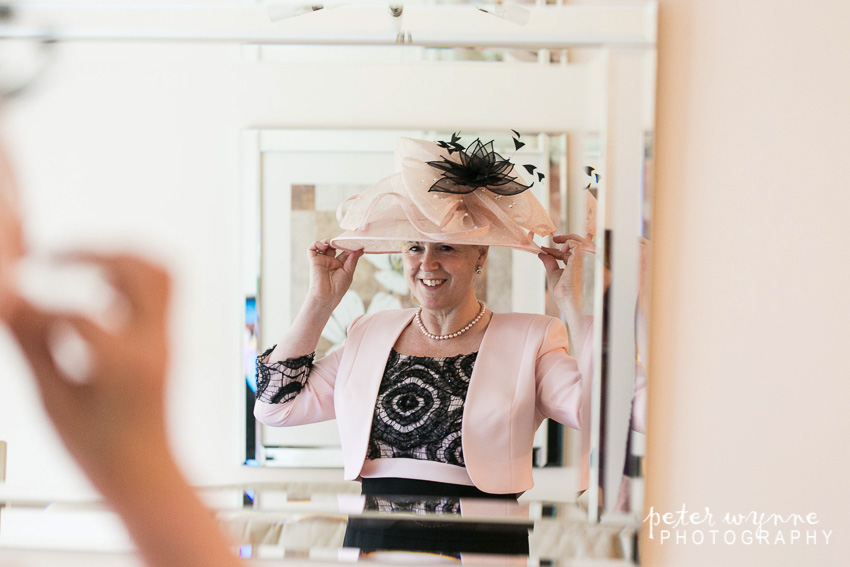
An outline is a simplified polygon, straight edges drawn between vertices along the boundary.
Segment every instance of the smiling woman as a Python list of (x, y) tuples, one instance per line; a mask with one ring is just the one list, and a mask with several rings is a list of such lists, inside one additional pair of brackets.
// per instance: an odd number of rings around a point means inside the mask
[[(567, 354), (566, 330), (558, 320), (539, 315), (495, 316), (477, 299), (473, 282), (488, 256), (489, 244), (540, 250), (518, 223), (546, 233), (554, 228), (527, 185), (504, 202), (498, 190), (504, 182), (519, 178), (510, 161), (497, 185), (462, 186), (454, 193), (434, 189), (448, 176), (432, 164), (453, 161), (461, 169), (468, 154), (453, 135), (451, 150), (442, 143), (400, 139), (395, 157), (402, 169), (355, 197), (341, 223), (346, 232), (330, 241), (318, 241), (310, 247), (310, 284), (307, 298), (289, 331), (277, 345), (259, 358), (264, 380), (259, 386), (255, 416), (269, 425), (293, 425), (338, 418), (347, 479), (399, 477), (478, 488), (481, 493), (515, 495), (531, 488), (532, 448), (534, 433), (543, 418), (550, 415), (577, 428), (581, 399), (581, 378), (576, 361)], [(452, 424), (435, 429), (462, 435), (466, 452), (475, 455), (476, 441), (503, 439), (507, 444), (486, 459), (466, 465), (465, 458), (447, 467), (445, 462), (396, 446), (388, 458), (372, 459), (366, 456), (370, 422), (381, 422), (374, 396), (397, 368), (386, 362), (391, 353), (432, 359), (479, 354), (462, 379), (470, 389), (454, 397), (462, 410)], [(347, 340), (340, 349), (313, 364), (312, 357), (321, 331), (351, 284), (358, 259), (366, 251), (394, 252), (399, 241), (410, 234), (419, 237), (401, 245), (405, 278), (420, 307), (396, 312), (381, 312), (358, 319), (349, 327)], [(506, 420), (494, 429), (471, 418), (478, 403), (499, 414), (488, 393), (503, 390)], [(499, 329), (509, 320), (530, 330), (514, 339)], [(480, 367), (515, 366), (514, 373), (473, 372)], [(345, 400), (345, 383), (358, 384), (358, 398)], [(566, 254), (567, 270), (549, 263), (554, 278), (569, 272), (570, 257)], [(435, 375), (425, 388), (430, 391), (445, 379)], [(438, 411), (416, 425), (432, 424), (441, 415)], [(418, 428), (405, 425), (405, 434), (415, 440)], [(526, 351), (538, 362), (523, 367)], [(475, 392), (487, 392), (482, 402), (472, 397)], [(294, 393), (281, 398), (283, 390)], [(518, 441), (524, 449), (511, 447)]]
[[(559, 320), (539, 314), (492, 314), (476, 297), (473, 281), (486, 260), (491, 244), (538, 251), (553, 282), (570, 275), (575, 256), (566, 251), (543, 252), (533, 241), (531, 229), (546, 235), (555, 228), (510, 161), (497, 157), (501, 174), (470, 186), (463, 179), (483, 179), (478, 175), (458, 175), (464, 168), (477, 170), (483, 147), (477, 139), (471, 156), (455, 134), (450, 144), (400, 139), (395, 156), (402, 169), (355, 197), (341, 224), (346, 232), (332, 240), (315, 242), (310, 248), (310, 283), (307, 298), (286, 336), (257, 359), (263, 380), (258, 382), (255, 417), (274, 427), (338, 419), (347, 480), (363, 480), (363, 494), (382, 495), (397, 493), (512, 498), (532, 487), (533, 437), (545, 416), (578, 428), (583, 384), (588, 382), (590, 349), (585, 350), (583, 378), (578, 362), (568, 354), (567, 331)], [(409, 234), (419, 237), (401, 246), (405, 278), (420, 307), (415, 310), (385, 311), (355, 319), (341, 348), (313, 363), (319, 334), (351, 284), (358, 259), (367, 251), (395, 252), (394, 245)], [(567, 286), (553, 285), (555, 301), (566, 301)], [(358, 547), (372, 547), (362, 533), (357, 532)], [(503, 202), (502, 190), (510, 183), (514, 187)]]
[[(260, 142), (258, 149), (264, 164), (256, 194), (262, 204), (262, 270), (254, 273), (260, 275), (264, 349), (279, 340), (294, 319), (294, 313), (308, 295), (308, 283), (299, 280), (311, 271), (306, 238), (323, 240), (311, 247), (324, 251), (329, 240), (337, 250), (385, 250), (388, 254), (366, 254), (354, 274), (352, 284), (322, 334), (332, 327), (340, 345), (353, 321), (367, 313), (370, 319), (378, 309), (372, 295), (377, 275), (392, 275), (401, 286), (393, 292), (397, 305), (381, 302), (386, 308), (417, 307), (416, 289), (425, 293), (441, 289), (427, 286), (450, 280), (443, 272), (426, 273), (429, 282), (415, 281), (404, 273), (406, 246), (418, 256), (425, 252), (437, 257), (450, 251), (443, 244), (457, 251), (466, 246), (479, 250), (484, 244), (450, 244), (438, 233), (429, 238), (406, 219), (409, 213), (426, 233), (431, 230), (429, 217), (419, 211), (418, 202), (439, 222), (448, 217), (447, 224), (467, 238), (474, 234), (478, 216), (494, 226), (501, 217), (491, 212), (487, 201), (480, 198), (478, 193), (489, 195), (490, 201), (513, 215), (525, 210), (515, 202), (526, 195), (504, 196), (482, 187), (472, 192), (449, 193), (429, 190), (441, 178), (442, 172), (426, 164), (442, 158), (416, 148), (422, 159), (393, 159), (389, 149), (431, 144), (439, 152), (440, 143), (398, 139), (408, 136), (429, 136), (431, 140), (448, 140), (450, 134), (439, 135), (430, 131), (293, 131), (272, 130), (249, 134)], [(472, 276), (474, 296), (487, 306), (483, 321), (488, 322), (492, 313), (519, 311), (544, 313), (543, 292), (546, 288), (544, 264), (517, 244), (513, 247), (493, 245), (488, 248), (481, 275)], [(559, 136), (523, 134), (521, 140), (527, 144), (513, 158), (519, 165), (531, 161), (546, 177), (541, 183), (536, 175), (522, 182), (535, 181), (530, 191), (551, 211), (543, 214), (571, 231), (583, 232), (585, 201), (575, 197), (589, 199), (584, 171), (575, 185), (563, 171), (566, 144)], [(331, 448), (338, 450), (340, 467), (343, 460), (336, 431), (341, 424), (328, 422), (289, 428), (258, 426), (257, 457), (266, 456), (265, 464), (274, 467), (298, 467), (301, 456), (308, 454), (315, 466), (329, 466), (318, 460)], [(572, 470), (585, 471), (587, 461), (562, 463), (573, 468), (536, 469), (537, 488), (530, 498), (556, 493), (542, 498), (571, 499), (580, 488), (578, 477), (570, 477)], [(532, 457), (536, 465), (555, 455), (560, 443), (567, 455), (579, 452), (578, 438), (563, 440), (555, 423), (549, 423), (535, 443)], [(470, 323), (480, 310), (474, 299), (459, 318), (444, 330), (425, 320), (425, 331), (437, 336), (454, 334)], [(582, 320), (593, 319), (594, 294), (592, 277), (581, 286), (585, 301), (578, 300)], [(595, 139), (575, 138), (576, 144), (583, 147), (578, 163), (599, 165)], [(303, 186), (311, 180), (311, 224), (301, 220)], [(504, 156), (512, 156), (516, 145), (506, 129), (494, 147)], [(596, 258), (591, 243), (580, 252), (585, 275), (592, 274)], [(466, 335), (443, 341), (437, 356), (450, 356), (475, 350), (475, 344), (468, 351), (446, 349)], [(336, 215), (351, 229), (334, 238), (333, 212), (342, 201), (346, 203)], [(572, 339), (571, 349), (577, 356), (585, 341), (594, 342), (593, 332)], [(394, 162), (401, 163), (396, 173), (371, 186), (366, 186), (367, 174), (373, 180), (385, 176)], [(477, 217), (452, 207), (456, 202), (477, 207)], [(256, 247), (256, 224), (249, 224), (247, 246)], [(423, 188), (412, 199), (407, 199), (406, 185)], [(579, 242), (559, 238), (562, 246), (574, 251)], [(308, 428), (324, 427), (320, 443)], [(408, 353), (435, 357), (435, 345), (428, 350)], [(552, 300), (545, 313), (557, 316), (559, 309)], [(371, 210), (384, 213), (365, 218), (353, 214)], [(278, 293), (291, 282), (292, 291), (303, 285), (303, 292)], [(463, 138), (489, 140), (490, 136), (480, 132)], [(292, 278), (273, 266), (282, 260)], [(591, 348), (584, 354), (589, 360), (599, 350)], [(294, 309), (281, 302), (289, 294)], [(497, 231), (492, 229), (486, 238), (497, 240)], [(557, 194), (567, 181), (566, 197)], [(540, 294), (540, 306), (528, 301)], [(631, 497), (640, 498), (638, 482)], [(584, 329), (567, 327), (576, 336)], [(554, 251), (567, 259), (567, 250)], [(358, 309), (350, 308), (359, 295)], [(320, 340), (318, 357), (325, 354)], [(479, 323), (466, 333), (474, 335)], [(586, 408), (593, 395), (587, 391)], [(592, 191), (599, 195), (598, 180)], [(381, 268), (379, 274), (373, 274), (373, 266)], [(634, 374), (634, 341), (631, 356)], [(419, 327), (413, 317), (411, 329)], [(581, 472), (587, 479), (594, 473)], [(410, 175), (419, 169), (421, 176)]]

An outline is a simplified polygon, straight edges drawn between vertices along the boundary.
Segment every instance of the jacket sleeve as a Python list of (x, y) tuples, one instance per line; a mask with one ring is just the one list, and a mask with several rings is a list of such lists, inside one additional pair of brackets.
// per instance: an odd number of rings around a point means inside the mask
[[(582, 435), (584, 445), (589, 447), (589, 438), (591, 395), (593, 372), (593, 344), (594, 326), (592, 322), (585, 336), (585, 342), (578, 359), (579, 370), (582, 377), (583, 388), (581, 422), (580, 430), (589, 432)], [(632, 430), (642, 433), (646, 433), (646, 426), (647, 378), (644, 364), (636, 360), (634, 380), (634, 387), (632, 403), (631, 426)]]
[[(334, 398), (334, 388), (338, 370), (345, 347), (345, 341), (340, 347), (312, 364), (303, 386), (292, 395), (276, 396), (274, 401), (264, 397), (255, 401), (254, 416), (261, 423), (272, 426), (294, 426), (335, 419)], [(349, 326), (349, 331), (358, 321), (359, 317)]]
[(292, 426), (329, 420), (335, 418), (333, 389), (342, 348), (341, 347), (313, 364), (308, 376), (306, 382), (296, 395), (287, 397), (285, 401), (272, 403), (256, 399), (254, 409), (254, 415), (257, 420), (264, 424), (272, 426)]
[(565, 425), (578, 429), (580, 428), (580, 414), (582, 406), (582, 391), (585, 381), (575, 358), (568, 354), (568, 337), (566, 329), (561, 321), (549, 317), (543, 340), (537, 354), (536, 369), (536, 400), (538, 408), (543, 417), (551, 418)]

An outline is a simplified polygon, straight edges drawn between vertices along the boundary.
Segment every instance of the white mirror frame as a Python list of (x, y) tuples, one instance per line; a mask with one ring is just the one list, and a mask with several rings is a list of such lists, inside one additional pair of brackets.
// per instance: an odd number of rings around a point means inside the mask
[[(515, 81), (503, 92), (487, 92), (496, 97), (509, 93), (496, 107), (475, 104), (472, 96), (452, 98), (452, 112), (434, 112), (412, 104), (401, 88), (385, 92), (379, 112), (357, 112), (358, 105), (337, 105), (322, 87), (323, 81), (351, 77), (352, 84), (373, 78), (352, 73), (352, 65), (328, 63), (319, 74), (315, 65), (287, 67), (287, 78), (294, 84), (311, 84), (311, 89), (294, 89), (281, 98), (280, 105), (305, 111), (292, 114), (286, 128), (406, 128), (492, 130), (508, 125), (528, 131), (557, 132), (598, 126), (602, 137), (603, 159), (600, 208), (605, 219), (599, 222), (612, 230), (611, 252), (620, 273), (637, 273), (639, 253), (633, 236), (642, 234), (643, 190), (641, 186), (645, 133), (653, 130), (654, 79), (657, 9), (655, 1), (638, 1), (611, 5), (528, 5), (529, 21), (521, 26), (480, 12), (470, 5), (443, 5), (421, 2), (397, 1), (405, 6), (403, 30), (386, 15), (386, 3), (357, 3), (271, 24), (266, 6), (253, 3), (170, 5), (138, 3), (131, 8), (111, 9), (95, 6), (16, 4), (17, 20), (14, 26), (0, 26), (0, 38), (27, 38), (58, 41), (118, 40), (223, 42), (247, 45), (395, 45), (401, 30), (411, 46), (456, 47), (475, 46), (546, 50), (585, 47), (599, 47), (605, 63), (596, 69), (604, 95), (599, 109), (587, 113), (589, 100), (581, 100), (586, 90), (573, 88), (583, 79), (570, 74), (569, 66), (527, 65), (516, 69)], [(610, 344), (609, 375), (634, 375), (633, 319), (636, 278), (614, 278), (610, 291)], [(437, 95), (439, 82), (426, 68), (413, 73), (408, 65), (396, 67), (398, 82), (416, 88), (420, 96)], [(495, 84), (494, 68), (483, 64), (456, 76), (455, 93), (475, 93), (480, 84)], [(624, 382), (609, 388), (606, 403), (617, 420), (628, 420), (625, 408), (630, 401), (632, 385)], [(627, 423), (610, 423), (603, 444), (611, 454), (624, 455)], [(622, 468), (610, 461), (603, 484), (605, 494), (615, 494)], [(594, 394), (592, 438), (599, 447), (600, 395)], [(593, 482), (589, 501), (591, 519), (597, 519), (598, 495)], [(601, 370), (601, 349), (597, 349), (594, 386), (599, 389)], [(532, 102), (522, 109), (515, 102), (527, 96)], [(601, 326), (596, 326), (596, 344), (601, 344)], [(592, 458), (591, 467), (598, 467), (598, 459)], [(557, 116), (546, 111), (557, 106)], [(601, 320), (601, 305), (595, 314)]]

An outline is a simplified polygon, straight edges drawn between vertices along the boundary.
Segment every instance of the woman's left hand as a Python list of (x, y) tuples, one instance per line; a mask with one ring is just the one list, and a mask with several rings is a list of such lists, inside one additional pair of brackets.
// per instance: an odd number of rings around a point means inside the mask
[[(544, 251), (537, 255), (543, 263), (546, 270), (548, 287), (562, 311), (566, 313), (573, 312), (580, 312), (583, 304), (582, 262), (581, 252), (585, 250), (593, 252), (595, 248), (592, 242), (587, 239), (575, 234), (555, 235), (552, 240), (557, 244), (562, 244), (560, 248), (541, 247)], [(564, 264), (563, 268), (559, 265), (559, 260)]]

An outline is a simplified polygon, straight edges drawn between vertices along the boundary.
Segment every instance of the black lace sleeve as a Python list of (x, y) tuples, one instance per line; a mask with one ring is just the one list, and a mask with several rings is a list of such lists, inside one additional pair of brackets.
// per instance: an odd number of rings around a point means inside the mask
[(265, 403), (280, 404), (291, 401), (302, 389), (306, 383), (311, 370), (315, 353), (268, 364), (261, 362), (274, 350), (273, 346), (257, 357), (257, 388), (256, 399)]

